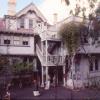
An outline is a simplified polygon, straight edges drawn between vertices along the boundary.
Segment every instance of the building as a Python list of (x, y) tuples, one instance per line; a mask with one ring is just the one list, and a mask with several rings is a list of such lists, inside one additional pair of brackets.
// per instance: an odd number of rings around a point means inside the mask
[[(43, 87), (48, 80), (48, 76), (49, 77), (52, 84), (54, 81), (54, 76), (56, 79), (57, 84), (66, 86), (73, 87), (72, 79), (73, 78), (66, 76), (67, 67), (69, 67), (64, 63), (66, 54), (68, 54), (67, 50), (64, 47), (64, 45), (60, 39), (58, 34), (57, 33), (59, 30), (60, 26), (64, 23), (69, 23), (73, 21), (76, 22), (80, 22), (83, 20), (82, 18), (73, 16), (66, 19), (53, 25), (50, 25), (45, 18), (33, 3), (32, 3), (17, 13), (9, 13), (2, 18), (0, 20), (0, 54), (9, 57), (10, 62), (11, 66), (15, 61), (18, 62), (22, 61), (23, 62), (32, 63), (32, 64), (34, 71), (38, 70), (39, 73), (40, 83)], [(91, 39), (92, 38), (88, 38), (85, 36), (84, 40), (84, 44), (85, 52), (81, 47), (79, 50), (78, 54), (75, 59), (74, 63), (75, 67), (73, 71), (74, 72), (73, 77), (75, 87), (84, 87), (90, 85), (96, 85), (100, 86), (100, 61), (99, 53), (100, 49), (99, 44), (99, 38), (98, 41), (93, 45), (92, 46)], [(92, 54), (93, 61), (91, 64), (88, 59), (88, 54)], [(86, 20), (86, 23), (88, 23), (88, 20)], [(12, 4), (16, 5), (15, 2)]]

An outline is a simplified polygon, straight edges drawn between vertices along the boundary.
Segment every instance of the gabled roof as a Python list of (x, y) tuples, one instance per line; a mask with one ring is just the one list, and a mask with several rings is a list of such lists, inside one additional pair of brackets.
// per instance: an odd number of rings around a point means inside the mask
[(19, 17), (24, 14), (25, 14), (29, 11), (31, 10), (35, 12), (36, 12), (37, 16), (41, 18), (44, 22), (48, 22), (47, 21), (46, 19), (43, 15), (35, 5), (34, 3), (31, 3), (23, 9), (21, 10), (17, 13), (16, 14), (17, 17)]

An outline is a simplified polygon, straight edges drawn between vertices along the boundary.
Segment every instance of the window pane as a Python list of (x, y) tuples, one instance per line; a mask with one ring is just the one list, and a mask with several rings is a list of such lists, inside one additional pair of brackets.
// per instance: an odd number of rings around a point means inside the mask
[(10, 44), (10, 40), (4, 40), (4, 44)]
[(24, 18), (23, 18), (21, 19), (20, 20), (20, 28), (24, 28)]
[(95, 59), (95, 70), (98, 70), (98, 59)]
[(19, 45), (21, 43), (19, 41), (15, 40), (14, 41), (14, 45)]
[(23, 41), (23, 45), (28, 45), (28, 41)]
[(19, 40), (20, 38), (18, 36), (14, 36), (14, 40)]
[(33, 28), (33, 20), (31, 19), (29, 19), (29, 28)]
[(90, 63), (89, 70), (92, 71), (93, 71), (93, 65), (92, 60)]

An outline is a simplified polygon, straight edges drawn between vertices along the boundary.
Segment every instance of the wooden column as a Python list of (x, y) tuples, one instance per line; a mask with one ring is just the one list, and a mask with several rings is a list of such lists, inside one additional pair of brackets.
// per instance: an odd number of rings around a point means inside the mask
[(41, 87), (44, 87), (44, 67), (42, 65), (42, 80)]

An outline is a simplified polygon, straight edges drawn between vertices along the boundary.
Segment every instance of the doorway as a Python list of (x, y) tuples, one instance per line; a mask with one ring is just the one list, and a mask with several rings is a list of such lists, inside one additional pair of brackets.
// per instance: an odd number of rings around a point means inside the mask
[(48, 70), (48, 71), (50, 78), (50, 83), (52, 84), (56, 82), (53, 81), (56, 81), (57, 86), (58, 84), (58, 86), (63, 84), (63, 67), (61, 66), (51, 66), (53, 67), (50, 66)]

